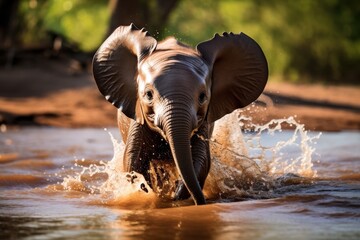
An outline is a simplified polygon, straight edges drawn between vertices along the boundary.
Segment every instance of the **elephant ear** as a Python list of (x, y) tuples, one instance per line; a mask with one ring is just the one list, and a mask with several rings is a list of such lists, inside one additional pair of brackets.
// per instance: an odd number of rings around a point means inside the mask
[(262, 92), (266, 84), (268, 76), (268, 67), (266, 59), (263, 52), (258, 44), (248, 36), (243, 33), (238, 34), (228, 33), (224, 33), (223, 36), (217, 34), (210, 40), (200, 43), (197, 47), (197, 49), (209, 66), (211, 70), (211, 98), (209, 106), (207, 120), (213, 122), (238, 108), (244, 107), (257, 99)]
[(157, 42), (153, 37), (149, 36), (147, 32), (143, 29), (139, 30), (135, 25), (132, 24), (128, 26), (120, 26), (107, 38), (94, 55), (93, 62), (93, 74), (98, 87), (100, 91), (108, 101), (118, 108), (127, 116), (134, 119), (136, 118), (137, 86), (137, 67), (139, 62), (146, 56), (150, 54), (156, 48)]

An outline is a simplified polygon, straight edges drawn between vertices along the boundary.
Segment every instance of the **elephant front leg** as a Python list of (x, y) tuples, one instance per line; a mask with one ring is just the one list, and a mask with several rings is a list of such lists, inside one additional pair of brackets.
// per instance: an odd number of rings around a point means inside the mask
[(143, 175), (148, 183), (150, 182), (149, 171), (148, 173), (149, 167), (149, 161), (142, 156), (144, 141), (143, 126), (134, 121), (132, 121), (129, 128), (123, 160), (123, 165), (124, 169), (122, 170), (129, 172), (134, 171)]
[[(191, 141), (192, 156), (194, 169), (196, 175), (200, 185), (202, 189), (210, 169), (210, 151), (208, 138), (210, 134), (209, 133), (208, 129), (205, 125), (197, 131), (192, 138)], [(175, 200), (181, 200), (189, 198), (190, 194), (187, 189), (183, 181), (180, 181), (175, 192)]]

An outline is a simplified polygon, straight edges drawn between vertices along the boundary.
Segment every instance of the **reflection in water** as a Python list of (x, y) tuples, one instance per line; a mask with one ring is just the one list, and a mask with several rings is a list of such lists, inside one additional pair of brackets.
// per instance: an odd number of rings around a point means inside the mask
[[(73, 203), (73, 209), (68, 202), (48, 202), (57, 212), (47, 211), (49, 206), (39, 206), (28, 204), (27, 207), (34, 207), (30, 216), (30, 212), (12, 216), (4, 216), (2, 210), (1, 225), (3, 230), (0, 236), (13, 236), (17, 239), (21, 237), (30, 236), (46, 239), (92, 238), (99, 239), (214, 239), (252, 239), (256, 238), (267, 239), (277, 238), (286, 239), (313, 239), (315, 235), (317, 239), (357, 239), (360, 234), (358, 227), (358, 220), (359, 215), (358, 204), (354, 206), (347, 205), (346, 198), (335, 197), (332, 201), (332, 195), (325, 195), (289, 196), (283, 198), (257, 201), (249, 201), (234, 203), (218, 203), (199, 207), (193, 206), (161, 209), (139, 210), (127, 210), (112, 208), (104, 208), (97, 206), (77, 206)], [(355, 199), (352, 204), (356, 204)], [(37, 209), (40, 214), (36, 214)]]
[[(176, 210), (170, 208), (170, 209), (143, 211), (132, 212), (121, 217), (119, 223), (122, 225), (126, 224), (131, 231), (129, 231), (129, 236), (138, 239), (197, 239), (215, 239), (219, 237), (218, 235), (221, 231), (221, 220), (216, 209), (209, 208), (205, 207), (194, 210), (193, 207), (183, 207)], [(196, 215), (192, 213), (195, 211)]]
[[(317, 150), (314, 156), (312, 141), (316, 141), (317, 133), (307, 133), (303, 137), (299, 131), (294, 138), (294, 131), (276, 131), (272, 134), (251, 132), (235, 136), (231, 134), (238, 126), (238, 115), (231, 115), (220, 128), (222, 133), (227, 136), (225, 144), (221, 134), (215, 134), (211, 140), (213, 155), (213, 165), (205, 190), (209, 203), (205, 206), (192, 206), (192, 200), (174, 202), (160, 196), (161, 192), (144, 191), (141, 185), (144, 181), (142, 176), (135, 177), (119, 171), (123, 147), (116, 139), (120, 139), (116, 128), (109, 130), (114, 136), (110, 141), (108, 133), (98, 129), (77, 129), (29, 128), (9, 130), (0, 134), (0, 239), (54, 239), (84, 238), (99, 239), (204, 239), (352, 239), (359, 239), (360, 195), (359, 161), (360, 151), (358, 147), (360, 140), (360, 134), (356, 132), (324, 133), (317, 141)], [(311, 139), (307, 148), (316, 161), (305, 157), (302, 139)], [(226, 121), (237, 121), (234, 126)], [(287, 144), (289, 139), (294, 140), (293, 144)], [(115, 149), (113, 161), (106, 161), (111, 158)], [(288, 159), (294, 159), (288, 164)], [(274, 166), (274, 161), (280, 164)], [(274, 145), (278, 151), (274, 152)]]

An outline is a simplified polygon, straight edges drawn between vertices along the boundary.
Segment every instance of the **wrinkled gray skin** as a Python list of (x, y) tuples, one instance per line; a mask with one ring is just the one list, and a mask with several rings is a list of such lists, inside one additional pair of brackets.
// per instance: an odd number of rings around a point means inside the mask
[(129, 26), (120, 26), (102, 45), (94, 56), (93, 65), (93, 74), (100, 91), (112, 104), (118, 108), (118, 122), (121, 133), (126, 146), (124, 156), (124, 166), (126, 171), (135, 171), (144, 175), (146, 180), (150, 183), (149, 164), (151, 160), (166, 160), (173, 159), (182, 179), (176, 190), (175, 199), (185, 199), (191, 196), (196, 204), (205, 204), (205, 199), (202, 191), (210, 166), (209, 139), (211, 135), (214, 121), (238, 108), (244, 107), (256, 100), (263, 90), (267, 81), (268, 71), (266, 59), (261, 49), (254, 40), (244, 34), (225, 33), (221, 36), (217, 35), (212, 39), (201, 43), (194, 49), (186, 46), (171, 38), (159, 43), (144, 30), (138, 30), (133, 24)]

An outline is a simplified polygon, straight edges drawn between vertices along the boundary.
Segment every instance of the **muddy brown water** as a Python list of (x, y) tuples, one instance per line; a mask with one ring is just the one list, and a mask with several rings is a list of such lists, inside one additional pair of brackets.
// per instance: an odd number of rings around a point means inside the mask
[(211, 173), (204, 190), (209, 204), (202, 206), (194, 206), (191, 200), (176, 202), (168, 200), (166, 196), (172, 193), (162, 194), (161, 190), (145, 192), (140, 186), (144, 180), (138, 175), (132, 183), (126, 174), (117, 170), (123, 148), (117, 129), (70, 129), (30, 127), (11, 129), (2, 126), (0, 136), (0, 239), (360, 239), (360, 132), (328, 132), (322, 133), (302, 131), (298, 132), (277, 130), (269, 134), (269, 126), (264, 126), (260, 133), (250, 132), (241, 135), (229, 133), (233, 128), (222, 129), (211, 141), (214, 158)]

